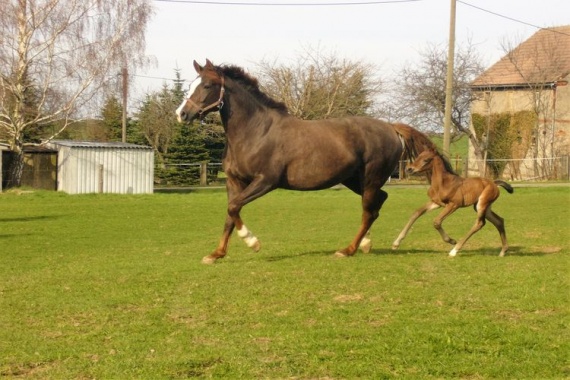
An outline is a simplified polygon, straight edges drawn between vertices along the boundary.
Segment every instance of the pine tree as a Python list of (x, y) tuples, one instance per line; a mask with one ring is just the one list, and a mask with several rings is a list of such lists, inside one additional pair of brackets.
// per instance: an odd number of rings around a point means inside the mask
[(122, 141), (122, 106), (118, 98), (114, 96), (110, 96), (106, 98), (102, 111), (102, 117), (105, 128), (107, 133), (107, 137), (109, 141)]
[(199, 126), (191, 125), (181, 127), (179, 134), (175, 138), (166, 157), (168, 162), (168, 168), (166, 178), (169, 184), (179, 186), (186, 186), (199, 184), (200, 178), (200, 169), (198, 163), (209, 160), (209, 153), (205, 146), (203, 137), (199, 130)]

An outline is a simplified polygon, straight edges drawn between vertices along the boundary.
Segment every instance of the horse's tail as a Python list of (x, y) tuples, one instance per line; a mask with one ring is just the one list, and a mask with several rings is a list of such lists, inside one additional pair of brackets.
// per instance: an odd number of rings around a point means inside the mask
[(423, 133), (415, 129), (408, 125), (400, 123), (395, 123), (393, 126), (396, 132), (402, 139), (404, 148), (403, 157), (413, 162), (417, 156), (423, 151), (427, 149), (431, 149), (437, 151), (437, 146)]
[(494, 183), (499, 186), (503, 187), (507, 192), (512, 194), (514, 191), (513, 187), (508, 183), (504, 181), (500, 180), (495, 180)]

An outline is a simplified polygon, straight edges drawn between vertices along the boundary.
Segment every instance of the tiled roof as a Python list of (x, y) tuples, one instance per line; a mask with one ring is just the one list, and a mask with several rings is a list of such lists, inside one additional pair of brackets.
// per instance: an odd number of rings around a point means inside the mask
[(570, 74), (570, 25), (541, 29), (502, 58), (488, 69), (470, 84), (474, 87), (515, 87), (519, 86), (554, 83)]

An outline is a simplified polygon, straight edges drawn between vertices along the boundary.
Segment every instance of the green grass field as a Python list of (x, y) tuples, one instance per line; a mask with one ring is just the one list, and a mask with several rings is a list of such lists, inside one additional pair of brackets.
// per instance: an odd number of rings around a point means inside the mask
[[(421, 218), (397, 252), (389, 247), (413, 210), (426, 201), (426, 187), (387, 186), (390, 196), (372, 230), (373, 252), (339, 260), (331, 255), (351, 240), (360, 220), (359, 198), (346, 190), (296, 193), (277, 190), (246, 207), (241, 216), (262, 242), (262, 251), (253, 254), (237, 237), (232, 238), (229, 255), (214, 266), (201, 265), (201, 258), (215, 249), (224, 221), (226, 197), (223, 191), (206, 191), (187, 194), (123, 195), (68, 195), (50, 192), (0, 193), (0, 378), (51, 379), (182, 379), (186, 378), (361, 379), (403, 378), (408, 379), (560, 379), (570, 377), (569, 351), (570, 186), (516, 188), (513, 196), (503, 192), (493, 209), (505, 218), (511, 251), (503, 258), (496, 257), (500, 249), (499, 235), (490, 223), (470, 240), (456, 258), (447, 258), (448, 247), (432, 227), (433, 214)], [(461, 209), (443, 224), (454, 239), (465, 233), (475, 220), (472, 209)]]

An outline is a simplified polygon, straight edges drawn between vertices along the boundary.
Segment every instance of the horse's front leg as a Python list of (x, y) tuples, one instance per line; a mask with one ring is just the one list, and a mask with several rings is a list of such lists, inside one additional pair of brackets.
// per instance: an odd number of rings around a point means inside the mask
[(202, 262), (204, 264), (213, 264), (216, 260), (224, 257), (227, 253), (228, 246), (230, 237), (235, 225), (232, 218), (228, 215), (225, 222), (223, 232), (217, 247), (215, 251), (211, 254), (207, 256), (203, 257)]
[(363, 246), (363, 251), (365, 251), (367, 242), (363, 239), (368, 239), (368, 245), (370, 241), (368, 237), (369, 231), (373, 223), (379, 217), (379, 212), (384, 202), (388, 199), (388, 195), (385, 191), (375, 188), (364, 191), (362, 198), (363, 211), (362, 218), (362, 222), (358, 232), (353, 240), (348, 247), (338, 251), (335, 254), (336, 257), (345, 257), (354, 255), (359, 246)]
[(217, 259), (222, 258), (226, 255), (231, 234), (235, 227), (239, 237), (251, 248), (256, 252), (260, 250), (261, 246), (259, 240), (245, 225), (240, 215), (241, 209), (248, 203), (260, 197), (274, 188), (266, 182), (264, 182), (262, 177), (255, 180), (246, 186), (235, 178), (228, 178), (227, 184), (228, 196), (228, 210), (223, 233), (217, 248), (213, 253), (203, 258), (202, 262), (206, 264), (213, 264)]
[(431, 201), (426, 204), (420, 208), (415, 211), (411, 216), (408, 222), (395, 240), (392, 245), (392, 249), (394, 250), (398, 249), (402, 241), (406, 236), (410, 229), (417, 219), (423, 215), (427, 212), (434, 210), (440, 207), (439, 205)]

